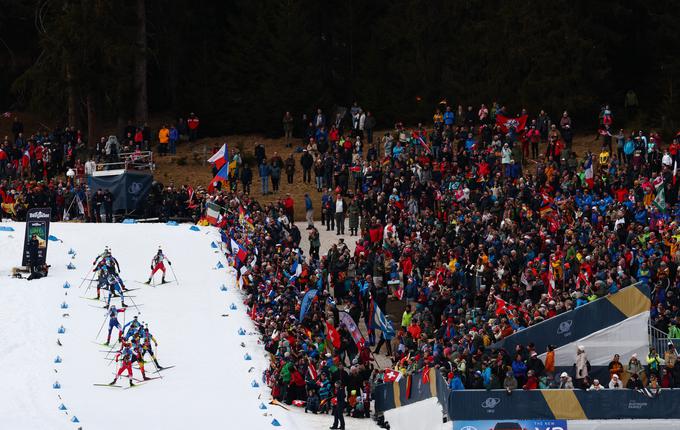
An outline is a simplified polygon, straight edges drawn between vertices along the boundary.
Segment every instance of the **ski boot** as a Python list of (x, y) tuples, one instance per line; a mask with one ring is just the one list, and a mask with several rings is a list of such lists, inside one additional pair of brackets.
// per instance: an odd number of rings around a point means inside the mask
[(164, 283), (162, 284), (166, 283), (165, 277), (163, 275), (161, 283)]
[(130, 379), (129, 382), (129, 386), (132, 387), (136, 385), (136, 384), (133, 383), (132, 379)]
[(117, 378), (113, 378), (115, 379), (110, 383), (107, 385), (115, 385), (117, 381)]
[(151, 278), (150, 278), (145, 282), (143, 283), (146, 284), (147, 284), (147, 285), (151, 283)]
[(126, 308), (128, 307), (129, 306), (124, 303), (121, 303), (121, 306), (125, 308)]

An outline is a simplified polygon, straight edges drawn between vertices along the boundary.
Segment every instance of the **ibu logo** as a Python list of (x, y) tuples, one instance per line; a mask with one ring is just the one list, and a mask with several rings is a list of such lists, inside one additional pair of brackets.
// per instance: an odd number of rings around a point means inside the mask
[(487, 409), (487, 412), (493, 412), (493, 411), (497, 405), (498, 406), (501, 402), (500, 398), (488, 398), (483, 402), (481, 404), (482, 408)]
[(561, 322), (558, 327), (557, 334), (562, 336), (567, 337), (571, 335), (571, 331), (573, 324), (573, 320), (568, 320)]

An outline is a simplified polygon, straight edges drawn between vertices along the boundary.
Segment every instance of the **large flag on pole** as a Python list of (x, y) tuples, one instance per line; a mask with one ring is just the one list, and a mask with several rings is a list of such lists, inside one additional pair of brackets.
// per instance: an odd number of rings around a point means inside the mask
[(212, 226), (218, 223), (220, 215), (220, 206), (212, 202), (208, 202), (206, 206), (206, 219)]
[(387, 341), (395, 337), (395, 332), (391, 322), (387, 318), (375, 301), (373, 301), (373, 314), (370, 323), (372, 328), (382, 330), (383, 336)]
[(300, 310), (299, 321), (303, 320), (305, 315), (309, 309), (313, 300), (316, 296), (318, 292), (316, 289), (310, 289), (304, 296), (302, 301)]
[(224, 143), (220, 149), (207, 161), (211, 163), (215, 164), (217, 169), (221, 169), (227, 162), (229, 157), (228, 154), (228, 150), (227, 143)]

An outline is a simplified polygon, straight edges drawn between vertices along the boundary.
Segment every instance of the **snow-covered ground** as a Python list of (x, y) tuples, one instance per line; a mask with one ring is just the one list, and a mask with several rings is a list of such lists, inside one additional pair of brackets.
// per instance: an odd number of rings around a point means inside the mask
[[(2, 389), (0, 393), (0, 428), (13, 430), (36, 429), (113, 429), (127, 426), (149, 429), (208, 429), (229, 428), (272, 429), (274, 419), (284, 428), (301, 429), (326, 428), (332, 424), (331, 416), (312, 416), (294, 408), (290, 411), (268, 404), (271, 395), (261, 379), (268, 360), (243, 305), (230, 268), (215, 269), (218, 263), (227, 266), (225, 259), (210, 243), (219, 241), (219, 233), (210, 227), (192, 231), (188, 225), (170, 226), (159, 224), (52, 224), (50, 233), (61, 241), (49, 241), (48, 262), (52, 267), (48, 278), (31, 281), (10, 278), (11, 268), (20, 264), (24, 230), (23, 223), (2, 223), (15, 231), (0, 231), (0, 362)], [(90, 277), (91, 263), (104, 247), (109, 245), (121, 266), (121, 276), (129, 288), (138, 288), (126, 302), (130, 306), (125, 314), (126, 322), (139, 312), (139, 319), (148, 323), (159, 344), (155, 351), (161, 366), (177, 366), (162, 372), (163, 377), (131, 389), (100, 387), (92, 384), (111, 382), (116, 365), (105, 358), (107, 348), (97, 344), (105, 339), (106, 325), (97, 339), (97, 333), (106, 319), (103, 303), (83, 298), (96, 296), (93, 288), (86, 292), (87, 282), (79, 289), (83, 277)], [(150, 259), (161, 245), (180, 281), (155, 287), (139, 284), (148, 277)], [(373, 420), (355, 420), (347, 418), (347, 429), (377, 429)], [(246, 336), (237, 335), (240, 328), (246, 329)], [(75, 259), (67, 253), (71, 248), (76, 252)], [(66, 269), (70, 262), (76, 266), (75, 270)], [(66, 333), (57, 333), (62, 325)], [(62, 363), (53, 362), (58, 355)], [(62, 287), (67, 281), (72, 288)], [(52, 388), (58, 381), (60, 389)], [(146, 370), (154, 369), (150, 362)]]

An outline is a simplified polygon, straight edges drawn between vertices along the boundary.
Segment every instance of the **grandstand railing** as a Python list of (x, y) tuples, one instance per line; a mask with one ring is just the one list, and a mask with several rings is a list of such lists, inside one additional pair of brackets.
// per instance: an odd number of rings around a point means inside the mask
[(649, 334), (649, 339), (650, 347), (655, 348), (659, 355), (663, 358), (663, 354), (668, 350), (668, 343), (671, 342), (675, 345), (676, 349), (680, 347), (680, 339), (672, 339), (668, 337), (668, 334), (651, 325), (651, 321), (648, 328)]
[(96, 172), (125, 171), (153, 171), (155, 168), (152, 151), (142, 151), (138, 153), (132, 152), (124, 152), (119, 154), (118, 159), (119, 161), (100, 163), (96, 164)]

